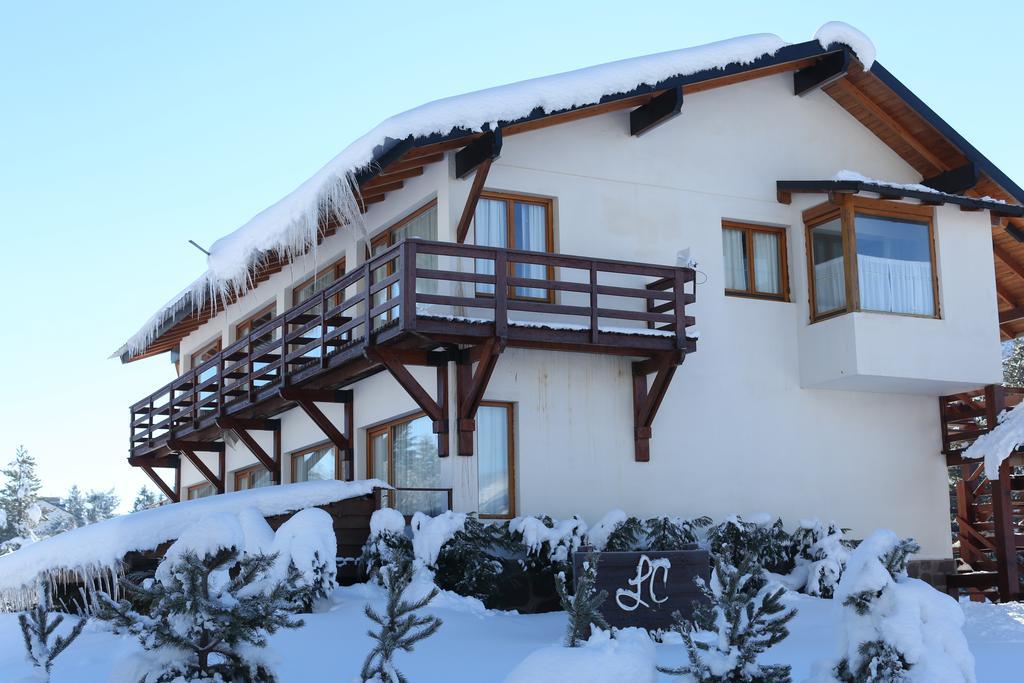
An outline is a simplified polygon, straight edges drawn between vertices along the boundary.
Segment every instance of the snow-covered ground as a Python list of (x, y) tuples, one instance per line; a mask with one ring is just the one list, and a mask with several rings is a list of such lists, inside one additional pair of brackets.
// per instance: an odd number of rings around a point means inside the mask
[[(472, 600), (444, 593), (427, 609), (445, 621), (438, 634), (417, 645), (414, 654), (398, 654), (397, 665), (415, 683), (442, 681), (453, 683), (499, 682), (533, 651), (560, 641), (566, 625), (564, 613), (532, 615), (486, 611)], [(384, 591), (372, 583), (339, 589), (334, 596), (335, 606), (327, 612), (304, 616), (306, 624), (302, 629), (281, 632), (271, 638), (281, 683), (307, 683), (323, 681), (349, 683), (355, 679), (370, 645), (363, 608), (368, 601), (381, 610), (384, 605)], [(1019, 680), (1024, 667), (1024, 603), (1002, 605), (962, 603), (966, 618), (965, 633), (977, 663), (977, 681), (987, 683)], [(793, 665), (793, 681), (802, 681), (809, 673), (812, 662), (830, 654), (836, 645), (839, 603), (791, 593), (786, 601), (798, 610), (789, 638), (769, 652), (764, 661)], [(116, 662), (140, 650), (133, 639), (113, 636), (91, 625), (54, 664), (53, 683), (106, 683), (117, 680)], [(14, 682), (31, 671), (24, 657), (16, 615), (0, 613), (0, 679)], [(681, 644), (663, 644), (656, 647), (658, 663), (678, 666), (685, 658)], [(670, 681), (667, 675), (657, 680)]]

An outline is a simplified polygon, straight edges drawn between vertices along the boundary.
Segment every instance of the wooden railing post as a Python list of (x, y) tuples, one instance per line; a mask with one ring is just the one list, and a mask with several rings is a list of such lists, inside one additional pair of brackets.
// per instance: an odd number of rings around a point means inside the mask
[(399, 275), (400, 299), (399, 311), (400, 325), (402, 329), (414, 331), (416, 327), (416, 285), (417, 281), (416, 272), (417, 265), (415, 240), (407, 240), (403, 242), (397, 257), (398, 262), (396, 267)]
[(218, 418), (223, 416), (224, 398), (224, 385), (226, 380), (225, 373), (225, 361), (223, 352), (218, 352), (217, 357), (217, 404), (215, 413)]
[(683, 268), (677, 267), (674, 273), (673, 296), (675, 322), (676, 344), (676, 348), (685, 353), (686, 344), (685, 303), (685, 297), (684, 293), (685, 287), (685, 274)]
[(327, 352), (327, 343), (326, 338), (328, 333), (327, 314), (327, 291), (325, 287), (321, 292), (320, 317), (320, 364), (322, 369), (328, 367)]
[(507, 253), (503, 250), (499, 249), (495, 251), (494, 260), (495, 285), (494, 298), (495, 307), (494, 312), (495, 337), (507, 338), (508, 320), (508, 286), (507, 282), (508, 272), (508, 266)]
[(364, 305), (365, 309), (364, 314), (364, 347), (372, 346), (373, 328), (373, 321), (371, 311), (373, 304), (373, 298), (371, 293), (372, 279), (372, 274), (371, 261), (364, 262), (364, 277), (365, 285), (363, 291)]
[(592, 343), (596, 344), (599, 340), (599, 335), (598, 296), (598, 282), (596, 264), (591, 260), (589, 270), (590, 294), (590, 338)]
[(191, 401), (190, 407), (193, 429), (198, 429), (199, 417), (199, 409), (198, 404), (200, 400), (201, 394), (199, 390), (199, 374), (194, 367), (191, 372), (192, 376), (190, 391)]
[(151, 394), (148, 404), (148, 436), (147, 441), (150, 447), (152, 447), (153, 439), (153, 431), (154, 399)]
[(256, 393), (255, 382), (253, 375), (255, 371), (255, 365), (253, 353), (253, 342), (251, 330), (247, 336), (247, 361), (248, 374), (247, 381), (248, 397), (250, 402), (255, 402)]

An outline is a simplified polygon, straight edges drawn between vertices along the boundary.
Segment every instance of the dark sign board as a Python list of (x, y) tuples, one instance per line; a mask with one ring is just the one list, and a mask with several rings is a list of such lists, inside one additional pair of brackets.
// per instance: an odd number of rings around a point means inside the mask
[(695, 582), (696, 577), (710, 580), (710, 559), (707, 550), (692, 549), (676, 551), (620, 552), (588, 552), (584, 550), (574, 553), (574, 570), (576, 577), (582, 574), (584, 561), (597, 563), (597, 590), (606, 590), (608, 595), (600, 611), (612, 627), (639, 627), (651, 630), (667, 630), (674, 624), (673, 613), (679, 611), (685, 618), (691, 615), (694, 602), (704, 600)]

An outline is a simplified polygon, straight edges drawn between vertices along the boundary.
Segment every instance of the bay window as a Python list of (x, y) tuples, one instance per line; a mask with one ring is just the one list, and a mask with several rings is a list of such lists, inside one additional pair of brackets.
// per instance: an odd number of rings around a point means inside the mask
[(838, 204), (829, 203), (810, 209), (804, 213), (807, 235), (811, 315), (812, 321), (851, 311), (866, 311), (938, 318), (938, 285), (935, 261), (933, 211), (931, 207), (843, 196)]

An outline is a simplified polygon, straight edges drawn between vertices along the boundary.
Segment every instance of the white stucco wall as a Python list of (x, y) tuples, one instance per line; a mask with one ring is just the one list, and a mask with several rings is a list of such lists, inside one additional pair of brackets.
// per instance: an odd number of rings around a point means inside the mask
[[(990, 383), (999, 377), (999, 345), (988, 215), (941, 207), (935, 216), (942, 317), (941, 321), (855, 313), (809, 326), (802, 210), (825, 198), (798, 196), (790, 206), (776, 202), (775, 180), (829, 178), (842, 168), (893, 181), (919, 181), (919, 175), (823, 93), (793, 97), (789, 74), (687, 96), (682, 115), (640, 138), (628, 136), (628, 113), (618, 112), (509, 137), (488, 178), (487, 188), (554, 197), (556, 249), (563, 253), (674, 265), (676, 251), (688, 247), (701, 264), (697, 303), (691, 309), (701, 333), (699, 348), (679, 369), (655, 422), (650, 463), (634, 463), (629, 359), (509, 348), (502, 356), (484, 398), (515, 402), (518, 513), (581, 514), (592, 523), (612, 506), (638, 515), (773, 512), (791, 523), (808, 516), (834, 519), (860, 536), (882, 525), (919, 539), (926, 557), (949, 556), (948, 502), (936, 396), (951, 389)], [(786, 303), (725, 297), (720, 223), (725, 218), (787, 227), (791, 301)], [(448, 164), (435, 164), (366, 214), (371, 234), (436, 196), (441, 240), (450, 240), (471, 182), (452, 179)], [(290, 303), (290, 289), (314, 269), (309, 257), (274, 276), (183, 341), (182, 357), (230, 329), (234, 321), (276, 297), (281, 311)], [(416, 408), (389, 375), (381, 374), (355, 384), (356, 476), (366, 476), (365, 428)], [(473, 511), (477, 497), (475, 459), (452, 455), (441, 467), (455, 490), (455, 508)], [(283, 414), (283, 454), (323, 441), (323, 436), (298, 410)], [(350, 268), (363, 260), (363, 242), (351, 233), (328, 238), (317, 252), (318, 268), (345, 252)], [(253, 462), (240, 445), (227, 450), (229, 471)], [(183, 484), (198, 482), (200, 476), (185, 463)], [(432, 387), (432, 370), (417, 371), (425, 386)]]

